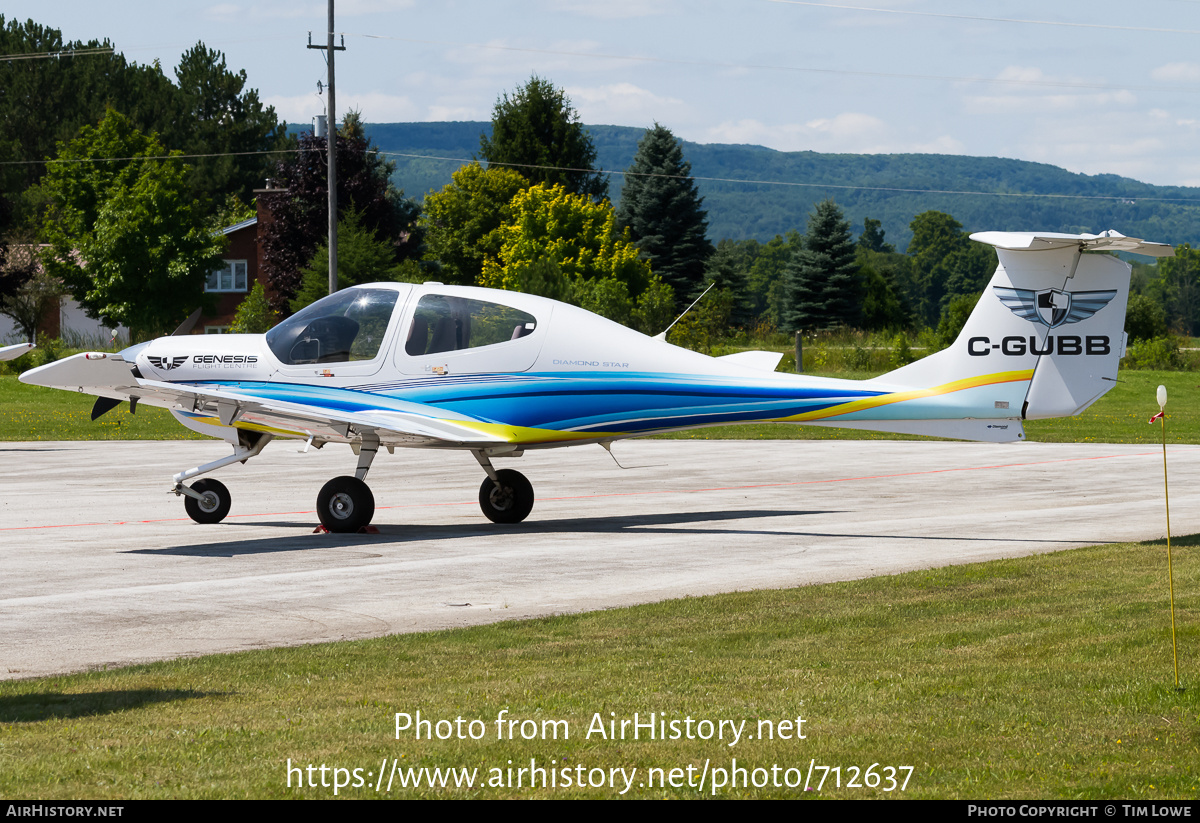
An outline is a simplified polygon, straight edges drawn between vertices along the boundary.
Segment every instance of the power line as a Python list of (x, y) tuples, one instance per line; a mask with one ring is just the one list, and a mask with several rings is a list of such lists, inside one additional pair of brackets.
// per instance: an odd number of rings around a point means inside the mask
[[(763, 64), (744, 64), (714, 61), (690, 60), (644, 56), (543, 49), (480, 43), (460, 43), (372, 34), (352, 33), (346, 32), (346, 36), (457, 48), (474, 48), (558, 56), (589, 58), (723, 69), (739, 69), (854, 76), (872, 78), (891, 78), (979, 84), (991, 84), (1115, 91), (1132, 91), (1176, 93), (1183, 92), (1200, 93), (1200, 86), (1117, 85), (1101, 83), (1086, 83), (1010, 78), (990, 78), (885, 72)], [(836, 8), (854, 8), (842, 6), (830, 6)], [(788, 0), (772, 0), (777, 3)]]
[(926, 17), (975, 21), (1052, 26), (1139, 32), (1200, 35), (1200, 30), (1194, 30), (1148, 27), (1137, 27), (1108, 24), (1054, 21), (1027, 19), (989, 17), (895, 9), (851, 6), (830, 3), (810, 2), (806, 0), (768, 0), (776, 3), (843, 10)]
[[(499, 162), (489, 162), (489, 165), (528, 169), (610, 174), (624, 177), (631, 176), (701, 181), (719, 183), (895, 193), (954, 195), (971, 195), (993, 197), (1011, 197), (1037, 199), (1074, 199), (1108, 201), (1130, 201), (1175, 203), (1200, 206), (1200, 198), (1180, 198), (1127, 195), (1098, 195), (934, 189), (819, 183), (690, 175), (669, 175), (612, 170), (600, 170), (544, 165)], [(315, 150), (299, 148), (255, 151), (106, 158), (84, 158), (13, 161), (0, 161), (0, 166), (63, 163), (90, 163), (180, 160), (220, 157), (281, 154), (291, 154)], [(376, 150), (370, 153), (387, 157), (431, 160), (465, 164), (476, 162), (475, 158), (463, 158)]]
[(95, 48), (53, 51), (4, 55), (0, 55), (0, 62), (9, 62), (25, 60), (50, 59), (54, 58), (88, 56), (104, 54), (112, 54), (115, 50), (111, 47)]
[[(1167, 202), (1200, 205), (1200, 198), (1182, 198), (1144, 197), (1128, 195), (1090, 195), (949, 190), (870, 186), (733, 178), (727, 178), (693, 175), (689, 176), (621, 171), (599, 170), (606, 174), (715, 182), (808, 188), (926, 194), (963, 195), (977, 195), (981, 196), (1128, 201)], [(529, 164), (494, 162), (489, 161), (489, 165), (542, 170), (552, 170), (574, 172), (594, 172), (598, 170)], [(448, 162), (465, 163), (476, 162), (468, 158), (458, 158), (379, 151), (384, 156), (417, 159), (443, 160)]]

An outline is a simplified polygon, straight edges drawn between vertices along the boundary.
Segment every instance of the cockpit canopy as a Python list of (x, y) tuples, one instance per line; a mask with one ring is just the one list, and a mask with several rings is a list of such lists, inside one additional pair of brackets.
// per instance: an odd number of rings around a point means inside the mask
[(372, 360), (377, 356), (399, 295), (397, 291), (389, 289), (354, 288), (337, 292), (311, 304), (266, 333), (266, 341), (274, 355), (285, 365), (320, 364)]

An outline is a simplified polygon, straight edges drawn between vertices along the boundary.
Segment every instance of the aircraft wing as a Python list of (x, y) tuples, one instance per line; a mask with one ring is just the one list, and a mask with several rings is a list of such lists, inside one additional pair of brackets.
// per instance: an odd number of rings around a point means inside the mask
[(14, 359), (33, 349), (35, 345), (28, 343), (22, 343), (0, 348), (0, 361), (4, 361)]
[[(373, 432), (383, 445), (485, 448), (506, 445), (510, 442), (498, 428), (428, 405), (347, 390), (311, 387), (312, 402), (268, 396), (250, 387), (246, 391), (217, 385), (162, 382), (135, 377), (128, 362), (113, 354), (91, 353), (77, 355), (21, 374), (22, 382), (167, 408), (198, 423), (266, 431), (279, 436), (348, 442), (367, 431)], [(334, 396), (342, 391), (358, 402), (352, 404)], [(305, 397), (310, 392), (296, 392)]]

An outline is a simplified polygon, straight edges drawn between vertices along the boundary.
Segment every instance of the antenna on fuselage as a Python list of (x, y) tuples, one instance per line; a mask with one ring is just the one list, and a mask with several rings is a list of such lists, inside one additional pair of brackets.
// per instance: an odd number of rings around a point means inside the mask
[(716, 281), (713, 281), (706, 290), (690, 304), (686, 310), (682, 313), (662, 332), (652, 338), (656, 340), (666, 341), (666, 336), (670, 329), (675, 325), (716, 285)]

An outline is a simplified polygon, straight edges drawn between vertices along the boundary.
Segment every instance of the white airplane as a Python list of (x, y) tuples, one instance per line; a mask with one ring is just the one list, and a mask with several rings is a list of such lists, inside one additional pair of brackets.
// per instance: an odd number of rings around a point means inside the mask
[(1022, 420), (1077, 415), (1113, 386), (1125, 345), (1123, 329), (1131, 266), (1110, 255), (1083, 252), (1120, 250), (1153, 256), (1172, 256), (1172, 247), (1111, 233), (1087, 235), (984, 232), (971, 238), (997, 247), (1000, 265), (957, 340), (949, 348), (875, 379), (860, 381), (775, 373), (780, 353), (748, 352), (712, 358), (644, 335), (571, 305), (515, 292), (466, 287), (388, 283), (352, 287), (321, 299), (261, 335), (171, 336), (132, 346), (118, 353), (84, 353), (25, 372), (22, 382), (98, 395), (92, 419), (124, 401), (165, 407), (187, 428), (228, 441), (233, 454), (175, 474), (172, 487), (195, 522), (219, 523), (231, 508), (230, 492), (210, 477), (186, 486), (184, 481), (257, 455), (275, 438), (292, 438), (318, 448), (328, 443), (349, 444), (358, 458), (354, 475), (333, 478), (317, 494), (317, 515), (329, 531), (354, 532), (370, 524), (376, 504), (364, 479), (380, 447), (469, 449), (487, 475), (478, 494), (483, 513), (495, 523), (524, 521), (534, 505), (533, 487), (519, 471), (494, 468), (493, 460), (520, 457), (526, 450), (588, 444), (718, 424), (784, 422), (999, 442), (1023, 439)]

